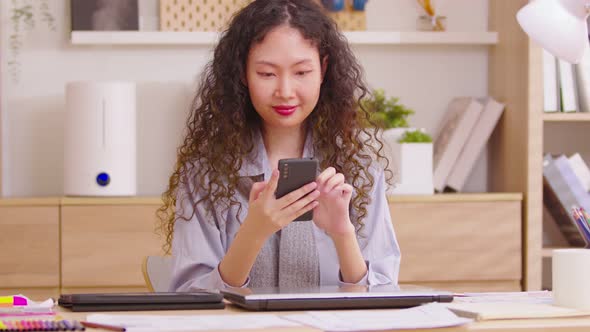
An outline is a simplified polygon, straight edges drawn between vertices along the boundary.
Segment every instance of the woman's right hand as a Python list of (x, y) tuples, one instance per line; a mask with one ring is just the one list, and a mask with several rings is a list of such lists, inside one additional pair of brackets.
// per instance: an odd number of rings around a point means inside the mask
[(253, 184), (249, 197), (249, 208), (248, 213), (243, 225), (254, 229), (256, 234), (260, 234), (265, 239), (286, 226), (292, 221), (318, 205), (317, 199), (320, 193), (315, 182), (310, 183), (303, 186), (278, 199), (275, 196), (279, 175), (279, 171), (275, 169), (272, 173), (271, 177), (268, 182), (258, 182)]

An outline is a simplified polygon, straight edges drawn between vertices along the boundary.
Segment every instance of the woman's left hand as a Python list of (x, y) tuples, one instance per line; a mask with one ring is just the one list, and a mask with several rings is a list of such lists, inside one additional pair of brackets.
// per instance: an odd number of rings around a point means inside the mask
[(329, 167), (320, 174), (316, 180), (320, 194), (318, 201), (320, 203), (313, 209), (313, 221), (318, 227), (326, 232), (331, 237), (345, 235), (352, 233), (355, 231), (350, 219), (349, 212), (349, 206), (352, 195), (353, 187), (349, 184), (345, 183), (344, 175), (336, 172), (335, 168)]

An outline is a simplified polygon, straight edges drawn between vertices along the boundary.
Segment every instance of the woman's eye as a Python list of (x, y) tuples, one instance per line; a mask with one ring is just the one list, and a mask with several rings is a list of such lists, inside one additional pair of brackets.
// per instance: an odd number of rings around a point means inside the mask
[(270, 77), (275, 75), (273, 73), (265, 72), (259, 72), (258, 74), (263, 77)]
[(295, 75), (300, 76), (304, 76), (311, 72), (312, 71), (299, 71), (295, 73), (297, 74)]

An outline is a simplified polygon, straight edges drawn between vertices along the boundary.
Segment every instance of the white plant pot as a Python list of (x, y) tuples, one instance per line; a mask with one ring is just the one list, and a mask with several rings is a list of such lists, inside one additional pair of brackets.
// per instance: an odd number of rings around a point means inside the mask
[(399, 157), (399, 166), (397, 170), (399, 180), (397, 184), (391, 191), (392, 194), (434, 194), (433, 177), (433, 143), (395, 143), (393, 152)]
[(401, 166), (399, 153), (397, 151), (399, 143), (397, 143), (406, 131), (414, 131), (414, 128), (392, 128), (383, 131), (381, 139), (384, 144), (383, 151), (384, 156), (388, 159), (389, 163), (389, 168), (393, 174), (393, 183), (400, 183), (400, 175), (399, 171)]
[(387, 190), (387, 194), (434, 194), (433, 177), (433, 147), (432, 143), (405, 143), (401, 144), (397, 141), (403, 136), (406, 131), (415, 131), (415, 128), (392, 128), (382, 132), (381, 140), (384, 144), (383, 154), (389, 161), (389, 168), (393, 174), (393, 179), (394, 187)]

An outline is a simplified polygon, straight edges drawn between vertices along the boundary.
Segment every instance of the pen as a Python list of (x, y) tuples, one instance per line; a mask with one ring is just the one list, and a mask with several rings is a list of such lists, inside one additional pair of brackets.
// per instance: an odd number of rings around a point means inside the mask
[(84, 327), (89, 328), (100, 328), (112, 331), (118, 331), (123, 332), (127, 330), (123, 327), (98, 323), (94, 323), (85, 321), (80, 321), (80, 322)]
[(579, 209), (584, 218), (587, 222), (589, 225), (590, 223), (590, 217), (583, 207), (579, 207), (581, 208)]

